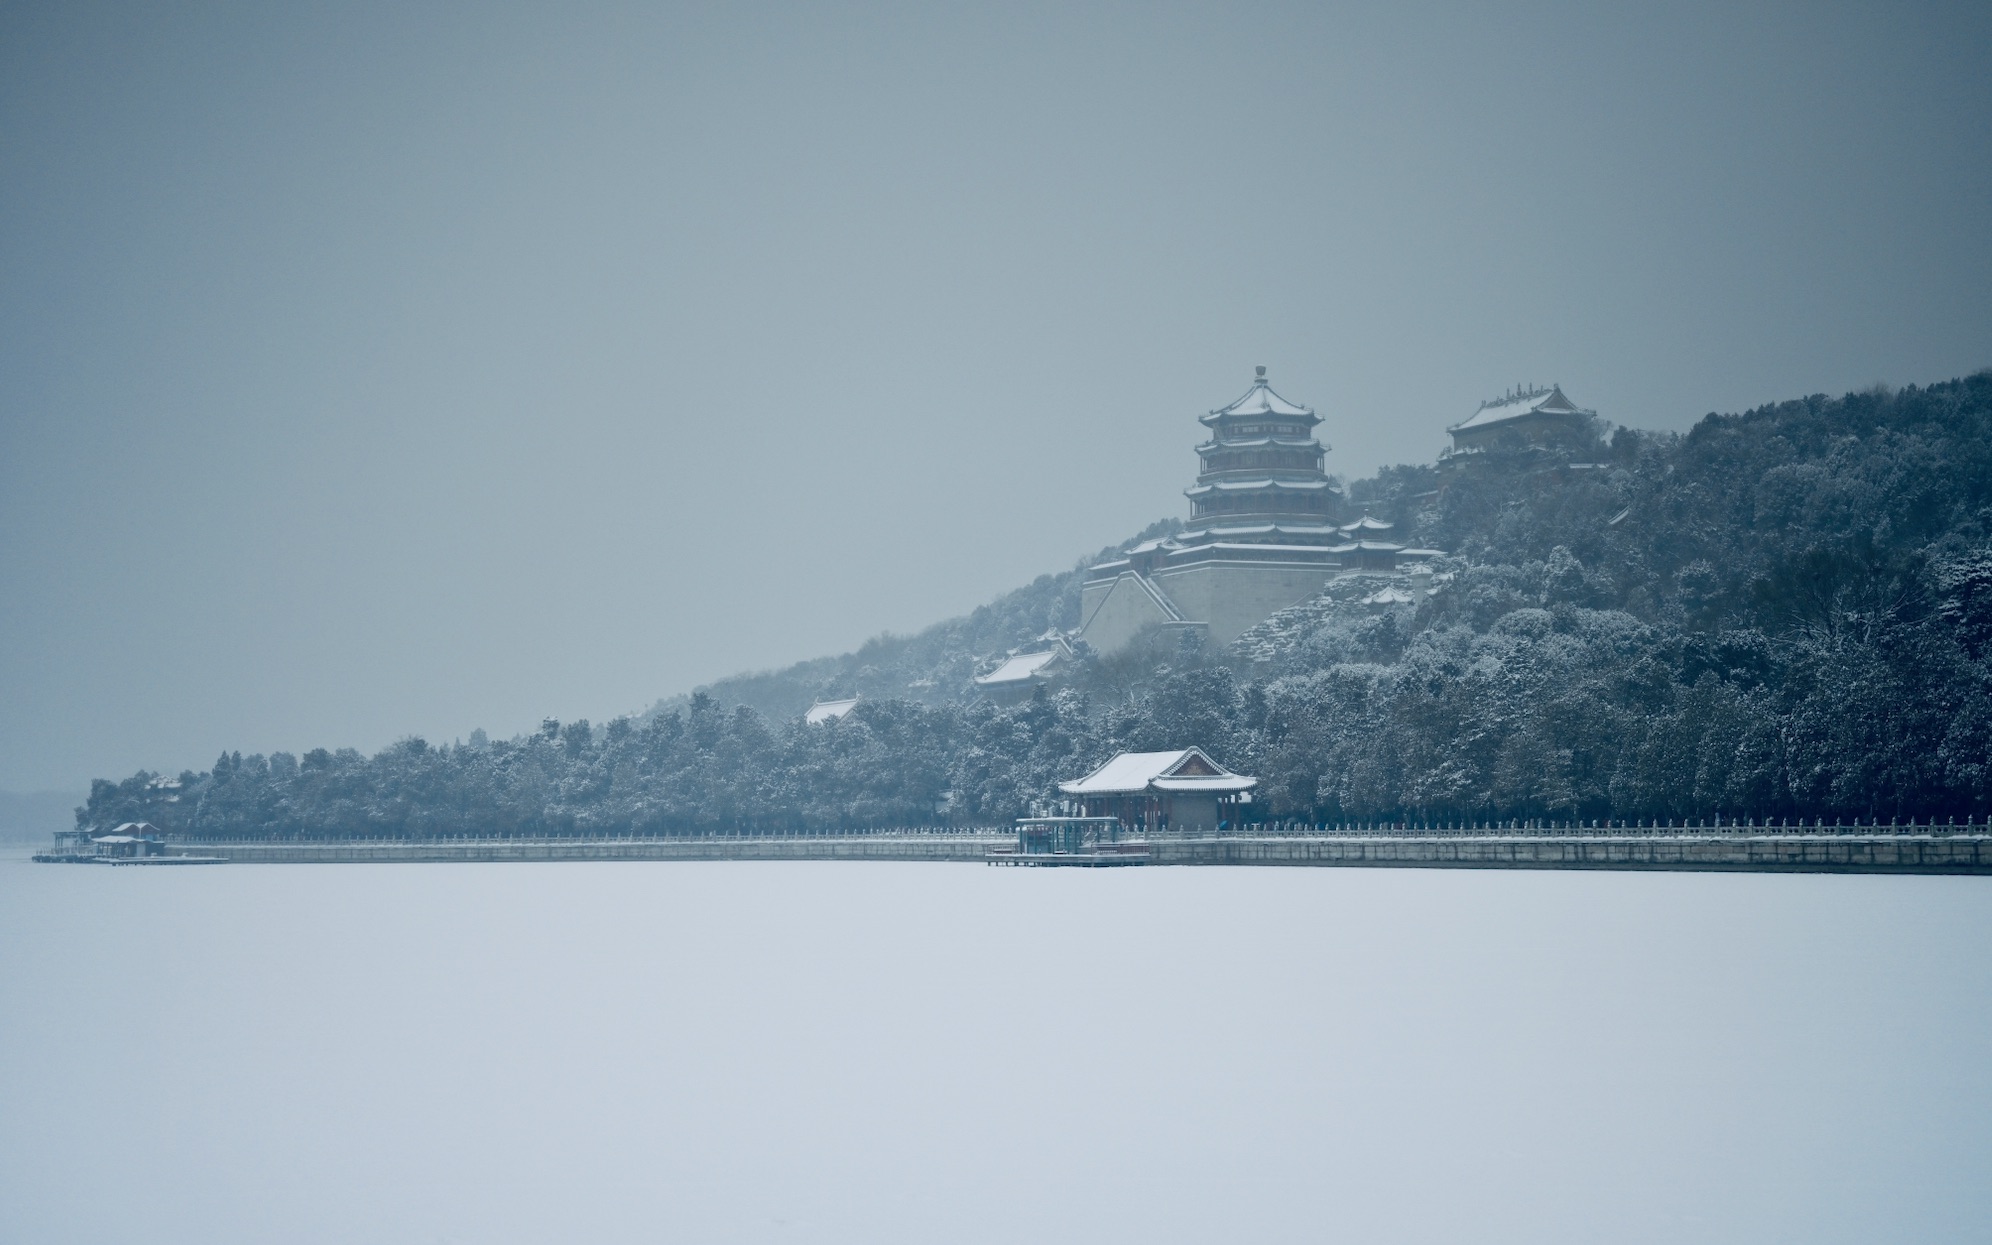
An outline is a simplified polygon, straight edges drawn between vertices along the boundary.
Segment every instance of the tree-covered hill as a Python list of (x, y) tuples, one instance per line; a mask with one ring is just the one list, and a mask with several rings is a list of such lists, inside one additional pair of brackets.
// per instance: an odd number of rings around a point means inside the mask
[[(1008, 710), (975, 700), (968, 680), (980, 662), (1076, 618), (1077, 571), (1047, 576), (979, 611), (908, 638), (881, 637), (856, 653), (726, 682), (599, 730), (579, 721), (518, 740), (437, 747), (409, 738), (370, 758), (351, 751), (221, 757), (211, 772), (96, 783), (81, 824), (146, 819), (176, 831), (221, 835), (800, 828), (1008, 818), (1115, 751), (1201, 745), (1235, 768), (1264, 776), (1267, 815), (1307, 817), (1985, 816), (1992, 802), (1992, 372), (1922, 388), (1815, 397), (1702, 420), (1684, 436), (1620, 430), (1607, 442), (1558, 451), (1510, 447), (1441, 466), (1402, 466), (1350, 484), (1350, 497), (1423, 543), (1447, 550), (1430, 597), (1381, 607), (1357, 580), (1273, 618), (1222, 652), (1147, 643), (1111, 660), (1083, 659), (1060, 688)], [(853, 693), (866, 697), (843, 722), (808, 728), (798, 716), (813, 697)]]

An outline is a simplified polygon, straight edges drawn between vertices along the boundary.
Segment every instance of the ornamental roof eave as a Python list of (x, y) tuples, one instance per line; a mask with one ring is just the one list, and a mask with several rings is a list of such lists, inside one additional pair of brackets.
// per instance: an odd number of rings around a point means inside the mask
[(1291, 544), (1267, 542), (1229, 542), (1220, 540), (1175, 550), (1168, 555), (1171, 560), (1181, 559), (1186, 561), (1213, 550), (1235, 550), (1280, 555), (1335, 551), (1333, 547), (1326, 545)]
[(1315, 449), (1325, 451), (1331, 448), (1315, 437), (1281, 437), (1268, 435), (1236, 440), (1222, 441), (1215, 439), (1198, 444), (1194, 449), (1200, 453), (1226, 449), (1246, 449), (1272, 447), (1294, 449)]
[(1364, 514), (1362, 518), (1354, 522), (1340, 526), (1339, 530), (1345, 533), (1352, 533), (1362, 531), (1385, 531), (1394, 530), (1395, 524), (1387, 521), (1379, 520), (1368, 514)]
[(1190, 777), (1178, 778), (1162, 777), (1153, 780), (1151, 785), (1157, 790), (1169, 792), (1214, 792), (1219, 793), (1240, 792), (1252, 789), (1258, 785), (1258, 778), (1249, 776), (1235, 775), (1226, 777)]
[(1292, 412), (1259, 411), (1236, 411), (1227, 407), (1198, 417), (1200, 422), (1209, 427), (1214, 428), (1227, 419), (1240, 419), (1278, 417), (1302, 420), (1310, 427), (1323, 423), (1321, 416), (1303, 408)]
[(1253, 535), (1280, 533), (1296, 535), (1333, 537), (1338, 530), (1333, 526), (1325, 524), (1293, 524), (1271, 523), (1244, 524), (1215, 521), (1190, 528), (1186, 528), (1178, 540), (1185, 549), (1192, 548), (1196, 540), (1208, 537)]
[(1256, 479), (1238, 481), (1220, 480), (1194, 486), (1184, 491), (1186, 496), (1194, 498), (1213, 492), (1245, 492), (1265, 490), (1315, 492), (1330, 489), (1327, 479), (1295, 480), (1261, 477)]

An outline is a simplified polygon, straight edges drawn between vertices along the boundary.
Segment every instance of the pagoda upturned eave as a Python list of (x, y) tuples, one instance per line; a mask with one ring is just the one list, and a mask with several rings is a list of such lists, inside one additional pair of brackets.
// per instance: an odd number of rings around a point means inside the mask
[(1310, 428), (1322, 421), (1311, 408), (1288, 401), (1272, 390), (1262, 371), (1248, 392), (1224, 408), (1216, 409), (1199, 418), (1201, 423), (1214, 428), (1222, 421), (1229, 419), (1264, 418), (1279, 418), (1300, 421)]
[(1215, 492), (1246, 492), (1271, 489), (1312, 492), (1331, 489), (1330, 481), (1322, 478), (1304, 479), (1290, 479), (1268, 478), (1261, 475), (1247, 480), (1222, 480), (1202, 483), (1185, 490), (1185, 496), (1196, 497)]
[(1213, 438), (1194, 447), (1196, 453), (1203, 454), (1218, 450), (1231, 450), (1264, 448), (1317, 449), (1324, 451), (1332, 448), (1314, 437), (1308, 436), (1297, 437), (1265, 436), (1255, 436), (1247, 438), (1224, 440)]

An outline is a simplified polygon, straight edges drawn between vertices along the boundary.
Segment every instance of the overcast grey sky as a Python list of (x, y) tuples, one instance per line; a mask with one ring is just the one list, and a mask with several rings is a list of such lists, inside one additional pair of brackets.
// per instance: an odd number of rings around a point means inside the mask
[(379, 6), (8, 6), (0, 25), (0, 788), (80, 787), (89, 777), (205, 766), (221, 748), (264, 751), (527, 729), (543, 715), (602, 719), (741, 668), (775, 666), (953, 615), (1184, 507), (1201, 412), (1236, 397), (1262, 363), (1282, 393), (1318, 408), (1336, 472), (1432, 457), (1448, 425), (1515, 380), (1553, 380), (1615, 422), (1657, 428), (1804, 393), (1944, 379), (1992, 364), (1992, 24), (1986, 6), (1425, 6)]

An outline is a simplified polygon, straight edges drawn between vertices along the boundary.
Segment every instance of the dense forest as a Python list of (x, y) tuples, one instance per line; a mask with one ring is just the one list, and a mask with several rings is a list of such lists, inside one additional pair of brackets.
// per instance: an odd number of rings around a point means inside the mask
[[(1415, 543), (1450, 551), (1422, 600), (1378, 608), (1364, 582), (1350, 578), (1218, 651), (1157, 640), (1108, 659), (1083, 655), (1060, 685), (1008, 709), (979, 701), (969, 679), (1009, 649), (1076, 622), (1079, 570), (1047, 576), (971, 614), (911, 637), (881, 637), (856, 653), (726, 682), (604, 726), (549, 722), (530, 737), (437, 746), (409, 737), (370, 757), (351, 750), (221, 756), (209, 772), (96, 781), (79, 825), (147, 819), (171, 831), (211, 836), (743, 830), (747, 832), (1007, 819), (1116, 752), (1200, 745), (1234, 769), (1262, 776), (1264, 815), (1316, 819), (1404, 817), (1918, 817), (1992, 813), (1992, 371), (1944, 384), (1804, 399), (1701, 420), (1686, 435), (1620, 430), (1592, 445), (1498, 449), (1455, 465), (1395, 467), (1348, 485), (1353, 503), (1397, 522)], [(856, 693), (865, 699), (841, 722), (806, 727), (799, 716), (813, 697)]]

